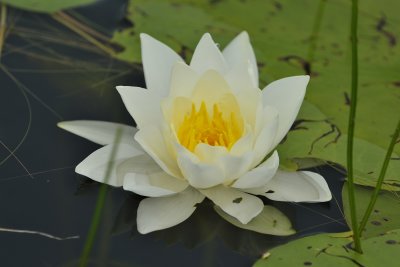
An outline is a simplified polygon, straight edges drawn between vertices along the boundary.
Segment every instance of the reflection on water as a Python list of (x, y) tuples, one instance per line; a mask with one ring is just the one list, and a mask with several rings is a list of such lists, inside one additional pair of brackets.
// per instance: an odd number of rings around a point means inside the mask
[[(20, 233), (0, 231), (0, 266), (74, 266), (81, 253), (97, 196), (99, 185), (88, 181), (74, 173), (74, 166), (98, 147), (88, 141), (58, 129), (55, 124), (60, 120), (89, 119), (105, 120), (133, 124), (114, 88), (115, 85), (143, 85), (143, 76), (139, 68), (117, 62), (101, 54), (75, 35), (58, 25), (47, 16), (30, 14), (13, 10), (15, 22), (6, 43), (0, 76), (2, 82), (0, 102), (0, 139), (1, 143), (0, 158), (3, 162), (0, 167), (0, 228), (36, 231), (52, 235), (53, 237), (31, 232)], [(136, 209), (141, 197), (121, 189), (109, 188), (101, 224), (91, 256), (92, 266), (162, 266), (166, 263), (173, 263), (177, 266), (248, 266), (267, 249), (295, 238), (317, 232), (338, 232), (347, 230), (341, 211), (340, 191), (342, 184), (342, 175), (329, 166), (316, 169), (325, 176), (335, 197), (330, 203), (310, 204), (273, 203), (266, 200), (266, 204), (274, 205), (289, 217), (298, 233), (288, 237), (269, 236), (239, 229), (220, 218), (214, 211), (210, 202), (204, 201), (188, 220), (173, 228), (145, 235), (138, 234), (135, 227)], [(125, 1), (110, 0), (82, 10), (85, 15), (107, 28), (119, 27)], [(73, 236), (80, 238), (59, 240)], [(107, 10), (107, 21), (102, 19)], [(16, 153), (9, 153), (17, 147)]]

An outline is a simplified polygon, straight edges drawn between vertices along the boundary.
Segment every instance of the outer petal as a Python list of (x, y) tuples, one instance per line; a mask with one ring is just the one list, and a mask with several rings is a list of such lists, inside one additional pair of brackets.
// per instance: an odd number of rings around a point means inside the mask
[(80, 174), (88, 177), (94, 180), (102, 183), (106, 183), (113, 186), (122, 186), (123, 180), (118, 177), (116, 170), (118, 165), (129, 158), (143, 154), (143, 152), (128, 144), (120, 143), (117, 148), (115, 157), (112, 162), (114, 162), (110, 177), (105, 177), (113, 146), (113, 144), (108, 145), (97, 150), (91, 154), (86, 158), (76, 167), (75, 171)]
[(176, 161), (176, 157), (168, 147), (168, 144), (166, 143), (166, 139), (163, 135), (162, 130), (158, 127), (153, 125), (149, 125), (139, 130), (137, 134), (135, 135), (135, 139), (142, 147), (153, 159), (162, 169), (170, 175), (176, 177), (181, 177), (182, 175), (180, 171)]
[(117, 174), (123, 181), (123, 189), (129, 191), (145, 196), (152, 197), (157, 197), (175, 194), (182, 191), (187, 188), (188, 184), (187, 182), (169, 175), (162, 170), (154, 160), (147, 155), (143, 154), (129, 159), (120, 164), (117, 169)]
[(161, 96), (167, 96), (169, 91), (170, 85), (171, 72), (173, 65), (177, 62), (183, 62), (180, 56), (169, 47), (148, 35), (144, 33), (140, 34), (141, 41), (142, 55), (142, 59), (146, 83), (147, 88), (153, 91)]
[(263, 102), (264, 106), (271, 106), (277, 108), (279, 115), (279, 127), (275, 138), (273, 144), (274, 147), (280, 142), (287, 133), (292, 125), (299, 111), (301, 105), (303, 101), (309, 79), (309, 75), (304, 75), (302, 76), (296, 76), (284, 78), (271, 83), (262, 91), (263, 97)]
[(255, 55), (250, 42), (247, 32), (241, 32), (236, 38), (231, 41), (223, 51), (223, 54), (230, 68), (231, 67), (235, 67), (239, 65), (244, 65), (248, 67), (248, 72), (252, 80), (254, 87), (258, 87), (258, 69)]
[(230, 215), (238, 219), (241, 223), (246, 224), (253, 218), (259, 214), (262, 210), (264, 206), (263, 202), (257, 197), (237, 190), (232, 188), (226, 187), (222, 185), (203, 190), (201, 190), (201, 193), (211, 200), (217, 205), (224, 211)]
[(292, 172), (278, 171), (272, 179), (266, 186), (270, 192), (265, 194), (266, 197), (273, 200), (280, 201), (303, 202), (325, 202), (331, 200), (332, 196), (328, 186), (324, 178), (320, 175), (316, 173), (307, 171)]
[(226, 69), (226, 64), (225, 59), (209, 33), (203, 35), (196, 48), (191, 61), (190, 66), (200, 74), (210, 69), (216, 70), (221, 73), (224, 73)]
[(140, 148), (140, 144), (139, 146), (134, 139), (134, 135), (136, 134), (137, 130), (136, 128), (127, 125), (116, 123), (102, 121), (84, 120), (78, 120), (74, 121), (66, 121), (58, 123), (57, 126), (76, 135), (80, 136), (100, 145), (105, 145), (113, 143), (117, 130), (121, 128), (121, 143), (126, 143), (135, 145), (136, 148)]
[(161, 116), (161, 110), (160, 105), (162, 97), (148, 90), (139, 87), (123, 86), (117, 86), (117, 89), (120, 94), (126, 108), (137, 124), (138, 128), (143, 128), (145, 125), (160, 124)]
[(138, 230), (142, 235), (150, 232), (167, 228), (174, 226), (186, 220), (193, 213), (196, 208), (196, 204), (200, 203), (204, 200), (204, 196), (194, 189), (189, 187), (184, 191), (173, 196), (154, 198), (148, 198), (141, 201), (138, 208), (137, 215), (137, 224)]
[(261, 164), (255, 168), (251, 170), (242, 176), (237, 180), (235, 182), (232, 186), (233, 187), (241, 189), (251, 188), (255, 188), (263, 186), (270, 181), (270, 180), (275, 174), (279, 166), (279, 159), (277, 151), (273, 151), (275, 152), (265, 161)]

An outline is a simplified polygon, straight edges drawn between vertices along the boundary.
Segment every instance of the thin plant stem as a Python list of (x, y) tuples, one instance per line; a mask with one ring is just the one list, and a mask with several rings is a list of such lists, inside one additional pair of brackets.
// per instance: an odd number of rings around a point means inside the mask
[(108, 189), (107, 182), (111, 174), (112, 168), (113, 170), (114, 161), (118, 148), (119, 143), (121, 138), (121, 129), (119, 128), (116, 132), (113, 144), (106, 170), (105, 175), (105, 183), (101, 185), (98, 195), (95, 210), (93, 214), (91, 224), (89, 230), (82, 253), (80, 258), (79, 267), (85, 267), (88, 265), (90, 252), (91, 252), (96, 234), (99, 226), (102, 213), (104, 207)]
[(308, 61), (313, 64), (314, 59), (315, 51), (317, 47), (317, 43), (319, 36), (320, 29), (325, 8), (326, 4), (325, 6), (327, 0), (320, 0), (317, 10), (313, 26), (312, 31), (310, 38), (310, 45), (308, 51)]
[(379, 175), (378, 180), (368, 206), (365, 212), (359, 227), (359, 232), (360, 236), (361, 236), (364, 229), (371, 214), (378, 197), (380, 191), (382, 186), (387, 169), (396, 143), (400, 133), (400, 119), (397, 124), (397, 126), (393, 135), (388, 149)]
[(1, 3), (0, 8), (1, 9), (0, 14), (0, 59), (1, 57), (4, 44), (4, 41), (6, 37), (5, 31), (6, 32), (7, 13), (7, 7), (5, 3)]
[(351, 61), (351, 102), (349, 116), (348, 127), (347, 150), (347, 162), (348, 190), (350, 211), (353, 234), (355, 249), (358, 253), (362, 253), (362, 249), (360, 240), (360, 236), (358, 232), (358, 228), (356, 208), (355, 194), (354, 181), (353, 158), (354, 138), (355, 120), (356, 116), (357, 98), (358, 80), (358, 58), (357, 35), (358, 13), (358, 0), (352, 0), (351, 23), (351, 48), (352, 54)]
[(53, 20), (54, 19), (65, 26), (79, 35), (83, 38), (111, 56), (115, 56), (115, 50), (103, 44), (95, 38), (76, 25), (75, 23), (71, 23), (71, 21), (70, 20), (65, 18), (65, 15), (61, 15), (58, 13), (56, 13), (52, 15)]
[(78, 28), (91, 35), (94, 37), (98, 38), (100, 40), (108, 42), (110, 41), (108, 37), (101, 33), (93, 29), (86, 25), (81, 23), (75, 19), (71, 16), (64, 12), (60, 12), (62, 11), (56, 13), (58, 16), (64, 19), (74, 25)]

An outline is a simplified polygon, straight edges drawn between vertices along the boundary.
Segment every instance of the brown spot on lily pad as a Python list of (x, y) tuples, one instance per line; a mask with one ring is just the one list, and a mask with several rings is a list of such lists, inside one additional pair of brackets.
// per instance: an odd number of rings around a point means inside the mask
[(372, 224), (376, 226), (380, 226), (381, 224), (381, 222), (377, 221), (371, 221), (371, 225)]
[(236, 204), (238, 204), (244, 199), (241, 197), (234, 199), (232, 202)]

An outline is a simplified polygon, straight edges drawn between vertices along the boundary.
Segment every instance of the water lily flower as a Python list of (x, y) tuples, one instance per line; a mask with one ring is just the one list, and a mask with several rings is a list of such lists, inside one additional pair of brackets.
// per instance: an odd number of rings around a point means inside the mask
[[(197, 46), (189, 65), (169, 47), (146, 34), (141, 34), (142, 58), (147, 89), (128, 86), (117, 86), (126, 108), (137, 124), (137, 128), (109, 122), (89, 121), (72, 121), (59, 123), (60, 127), (104, 146), (91, 154), (76, 167), (76, 172), (99, 182), (103, 182), (148, 197), (141, 201), (137, 213), (137, 225), (139, 233), (146, 233), (174, 226), (185, 220), (195, 211), (197, 204), (208, 198), (228, 214), (246, 225), (263, 210), (263, 202), (257, 195), (264, 196), (272, 200), (298, 202), (322, 202), (331, 200), (331, 194), (326, 182), (321, 175), (309, 171), (289, 172), (278, 170), (279, 156), (275, 149), (288, 132), (296, 117), (304, 97), (310, 76), (296, 76), (284, 78), (271, 83), (262, 90), (259, 89), (257, 63), (247, 32), (242, 32), (221, 52), (209, 33), (204, 34)], [(113, 145), (114, 136), (117, 128), (122, 128), (122, 137), (118, 147), (110, 177), (104, 177)]]

